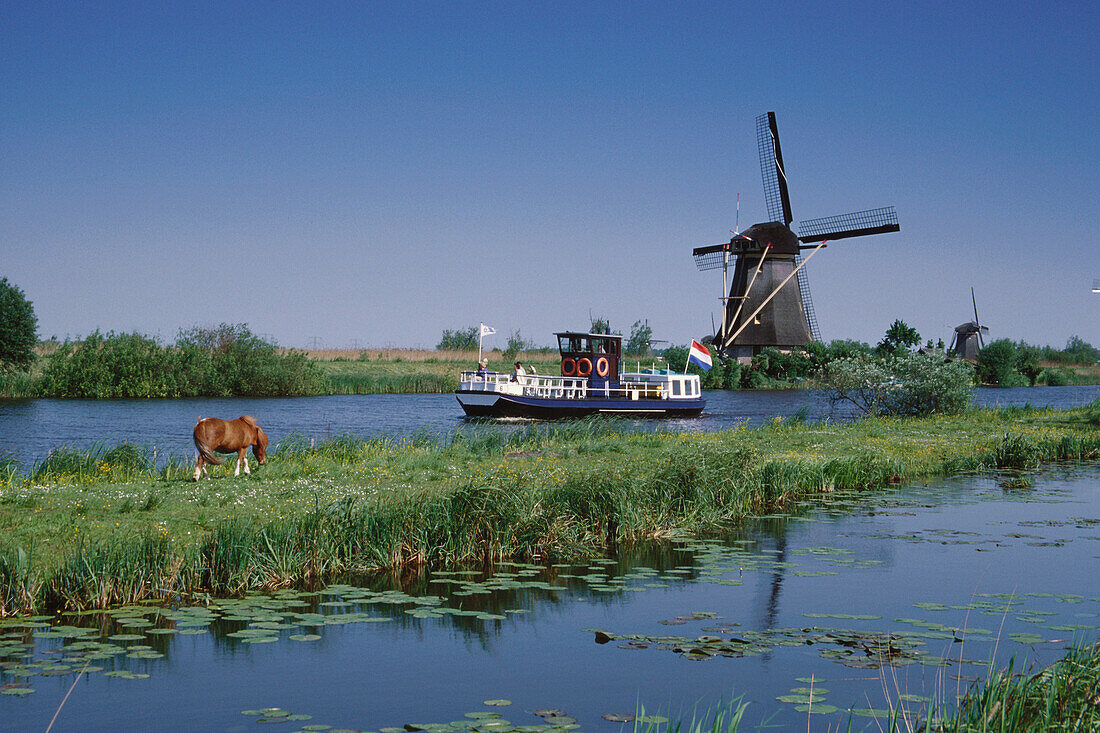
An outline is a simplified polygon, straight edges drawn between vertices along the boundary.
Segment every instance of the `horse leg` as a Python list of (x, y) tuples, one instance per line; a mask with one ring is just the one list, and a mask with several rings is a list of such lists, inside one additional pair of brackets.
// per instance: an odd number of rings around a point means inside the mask
[(238, 458), (234, 474), (235, 477), (240, 475), (241, 465), (244, 458), (244, 450), (238, 450)]
[(193, 480), (197, 483), (200, 479), (201, 473), (205, 472), (204, 460), (200, 454), (197, 458), (197, 462), (195, 468)]
[(243, 457), (244, 467), (244, 471), (245, 475), (250, 475), (249, 464), (247, 453), (244, 453)]

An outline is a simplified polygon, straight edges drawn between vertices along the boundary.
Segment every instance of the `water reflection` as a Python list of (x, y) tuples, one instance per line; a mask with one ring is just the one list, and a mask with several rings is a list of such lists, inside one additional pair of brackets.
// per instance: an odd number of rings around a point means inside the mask
[(612, 730), (600, 715), (681, 701), (710, 703), (733, 690), (751, 700), (756, 720), (775, 713), (779, 725), (806, 724), (798, 709), (800, 679), (828, 680), (822, 706), (885, 708), (879, 668), (906, 685), (898, 694), (927, 695), (947, 678), (975, 679), (994, 653), (1002, 664), (1016, 654), (1019, 667), (1055, 661), (1071, 638), (1097, 638), (1100, 606), (1092, 571), (1100, 543), (1100, 466), (1057, 465), (1036, 473), (1027, 492), (1005, 491), (997, 477), (964, 477), (870, 495), (829, 496), (826, 506), (747, 523), (722, 537), (620, 548), (613, 557), (541, 566), (510, 562), (486, 569), (359, 576), (313, 591), (283, 591), (203, 605), (185, 597), (166, 607), (139, 604), (101, 613), (0, 621), (0, 689), (35, 691), (0, 696), (0, 716), (16, 730), (42, 728), (82, 667), (91, 670), (66, 708), (70, 729), (136, 727), (144, 709), (209, 730), (239, 726), (241, 711), (275, 706), (314, 716), (314, 722), (371, 728), (459, 718), (491, 697), (515, 700), (516, 709), (565, 708), (587, 730)]

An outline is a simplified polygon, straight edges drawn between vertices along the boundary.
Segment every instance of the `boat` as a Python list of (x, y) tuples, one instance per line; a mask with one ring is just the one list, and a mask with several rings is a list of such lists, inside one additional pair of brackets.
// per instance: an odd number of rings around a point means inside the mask
[(579, 417), (597, 414), (664, 418), (697, 417), (705, 407), (698, 375), (673, 372), (667, 369), (641, 369), (636, 372), (620, 372), (622, 337), (618, 335), (575, 332), (556, 332), (561, 359), (560, 375), (523, 374), (519, 375), (482, 371), (463, 371), (455, 394), (467, 417), (551, 419)]

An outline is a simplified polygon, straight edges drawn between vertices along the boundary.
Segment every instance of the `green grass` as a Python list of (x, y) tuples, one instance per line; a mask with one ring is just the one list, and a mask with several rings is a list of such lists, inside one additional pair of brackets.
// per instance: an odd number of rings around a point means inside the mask
[(124, 602), (175, 592), (235, 593), (247, 589), (306, 584), (340, 571), (521, 559), (543, 561), (595, 555), (611, 542), (629, 543), (717, 530), (737, 519), (787, 506), (797, 499), (844, 490), (882, 487), (923, 476), (1033, 467), (1040, 462), (1100, 457), (1100, 434), (1095, 425), (1100, 403), (1073, 410), (976, 410), (954, 417), (867, 420), (841, 425), (778, 419), (760, 428), (696, 434), (630, 432), (608, 419), (532, 425), (506, 436), (495, 428), (465, 428), (443, 439), (363, 440), (346, 435), (311, 447), (302, 437), (286, 437), (251, 476), (232, 477), (232, 464), (212, 470), (213, 479), (192, 483), (190, 465), (180, 459), (156, 468), (148, 451), (134, 446), (56, 452), (24, 472), (0, 471), (0, 601), (4, 613)]
[(1034, 674), (1015, 674), (1011, 663), (1007, 669), (992, 672), (983, 683), (968, 691), (951, 717), (936, 721), (936, 729), (951, 733), (1010, 733), (1016, 731), (1042, 732), (1051, 731), (1100, 731), (1100, 644), (1075, 645), (1064, 658), (1053, 665)]

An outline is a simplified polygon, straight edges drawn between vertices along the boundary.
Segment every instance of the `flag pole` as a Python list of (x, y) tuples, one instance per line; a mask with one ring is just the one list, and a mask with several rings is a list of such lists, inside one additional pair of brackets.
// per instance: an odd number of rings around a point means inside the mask
[(691, 348), (692, 344), (693, 343), (689, 342), (688, 355), (683, 372), (685, 374), (687, 374), (687, 369), (690, 362)]
[(482, 321), (479, 325), (479, 336), (478, 357), (478, 361), (479, 369), (481, 364), (482, 356), (482, 343), (484, 332), (484, 324)]

